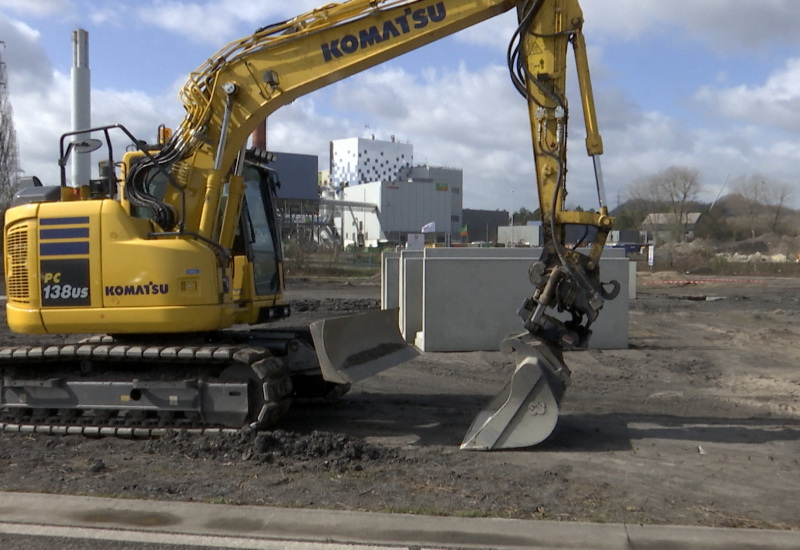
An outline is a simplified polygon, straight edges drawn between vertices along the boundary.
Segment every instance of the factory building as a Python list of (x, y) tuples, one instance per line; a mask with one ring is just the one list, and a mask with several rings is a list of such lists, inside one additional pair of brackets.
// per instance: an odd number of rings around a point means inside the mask
[(379, 181), (393, 181), (401, 169), (411, 167), (413, 163), (413, 145), (406, 143), (399, 143), (394, 138), (390, 141), (360, 138), (349, 138), (331, 141), (330, 150), (330, 175), (331, 183), (335, 188), (340, 188)]
[(319, 198), (318, 183), (319, 176), (318, 167), (318, 157), (314, 155), (278, 152), (274, 153), (275, 159), (268, 167), (277, 172), (280, 183), (277, 193), (278, 199), (315, 201)]
[(443, 243), (449, 240), (457, 241), (462, 225), (462, 171), (454, 169), (422, 166), (403, 169), (396, 181), (377, 181), (344, 188), (340, 194), (344, 203), (363, 203), (375, 206), (370, 209), (343, 209), (343, 215), (337, 219), (337, 228), (342, 236), (345, 245), (356, 245), (375, 246), (382, 242), (405, 243), (409, 233), (421, 233), (426, 226), (426, 241)]
[(280, 184), (276, 193), (276, 207), (281, 234), (284, 239), (296, 239), (305, 243), (329, 243), (338, 247), (340, 240), (334, 231), (331, 221), (319, 218), (320, 202), (319, 192), (321, 175), (318, 169), (318, 157), (314, 155), (279, 152), (274, 152), (274, 160), (268, 167), (277, 172)]
[(351, 138), (331, 141), (331, 159), (330, 182), (337, 200), (341, 201), (342, 207), (336, 208), (335, 223), (344, 245), (373, 246), (387, 242), (399, 244), (405, 243), (409, 233), (420, 233), (425, 226), (426, 240), (441, 243), (458, 241), (462, 225), (462, 198), (463, 172), (458, 169), (413, 164), (413, 148), (412, 144), (361, 138)]

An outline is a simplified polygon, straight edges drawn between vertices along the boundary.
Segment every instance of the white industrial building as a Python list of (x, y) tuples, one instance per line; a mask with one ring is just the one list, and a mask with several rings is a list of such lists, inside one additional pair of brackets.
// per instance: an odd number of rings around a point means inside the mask
[[(462, 196), (463, 172), (459, 169), (425, 166), (413, 166), (413, 148), (411, 144), (360, 138), (331, 141), (331, 186), (336, 190), (336, 199), (341, 202), (343, 208), (336, 208), (334, 222), (345, 246), (352, 245), (375, 246), (382, 242), (405, 243), (409, 233), (420, 233), (423, 226), (434, 227), (426, 236), (428, 241), (444, 242), (458, 239), (462, 224)], [(364, 205), (360, 209), (353, 205)]]
[(378, 181), (393, 181), (401, 169), (411, 167), (413, 163), (413, 145), (406, 143), (399, 143), (393, 139), (389, 141), (361, 138), (349, 138), (332, 141), (330, 153), (330, 172), (331, 184), (335, 187), (340, 188)]

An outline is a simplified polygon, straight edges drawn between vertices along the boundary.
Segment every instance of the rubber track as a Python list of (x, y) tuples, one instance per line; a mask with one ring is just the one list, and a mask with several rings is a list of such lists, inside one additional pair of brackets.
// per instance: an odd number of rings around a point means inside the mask
[[(84, 416), (76, 425), (72, 417), (20, 418), (0, 409), (0, 430), (11, 432), (56, 434), (75, 434), (91, 436), (148, 437), (159, 437), (169, 432), (204, 434), (233, 433), (243, 431), (263, 429), (275, 425), (290, 406), (291, 380), (288, 371), (279, 360), (269, 361), (271, 354), (267, 350), (244, 345), (193, 345), (185, 346), (163, 345), (151, 346), (121, 343), (105, 335), (88, 339), (80, 343), (50, 346), (28, 346), (0, 347), (0, 373), (9, 368), (30, 367), (33, 374), (36, 366), (57, 366), (62, 363), (89, 361), (104, 364), (141, 363), (201, 366), (211, 372), (220, 371), (229, 366), (240, 365), (250, 368), (258, 362), (262, 363), (263, 382), (270, 387), (265, 392), (271, 400), (263, 404), (256, 420), (240, 427), (199, 425), (186, 421), (160, 423), (160, 415), (146, 418), (146, 424), (137, 425), (127, 416), (124, 424), (114, 425), (118, 417), (88, 419)], [(24, 379), (33, 379), (29, 372)]]

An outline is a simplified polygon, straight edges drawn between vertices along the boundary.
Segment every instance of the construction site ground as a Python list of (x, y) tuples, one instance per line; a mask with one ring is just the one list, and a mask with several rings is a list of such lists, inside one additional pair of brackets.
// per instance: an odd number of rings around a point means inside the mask
[[(531, 449), (487, 453), (459, 451), (459, 445), (475, 414), (510, 380), (514, 366), (499, 352), (431, 353), (355, 385), (348, 394), (335, 403), (293, 406), (278, 430), (254, 435), (172, 435), (150, 440), (0, 433), (0, 490), (9, 491), (421, 514), (605, 522), (800, 529), (800, 279), (745, 277), (711, 279), (672, 272), (639, 275), (638, 296), (631, 304), (629, 349), (566, 353), (573, 377), (557, 428), (548, 441)], [(378, 279), (289, 279), (288, 298), (293, 302), (293, 324), (302, 325), (315, 319), (379, 307)], [(14, 336), (3, 327), (2, 345), (62, 341), (57, 337)]]

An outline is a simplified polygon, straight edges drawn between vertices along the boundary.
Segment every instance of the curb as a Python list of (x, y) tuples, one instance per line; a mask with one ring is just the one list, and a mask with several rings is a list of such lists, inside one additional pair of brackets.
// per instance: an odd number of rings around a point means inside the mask
[(90, 529), (94, 539), (118, 540), (126, 532), (135, 540), (134, 534), (148, 533), (168, 537), (182, 536), (217, 540), (220, 547), (248, 547), (246, 541), (276, 542), (303, 541), (322, 547), (334, 545), (379, 545), (383, 548), (412, 548), (526, 550), (551, 548), (636, 549), (690, 548), (702, 550), (731, 549), (800, 549), (800, 531), (791, 531), (672, 526), (609, 524), (481, 518), (440, 517), (358, 512), (137, 500), (40, 494), (0, 492), (0, 533), (22, 534), (23, 527), (40, 526), (51, 529), (42, 536), (66, 536), (81, 538), (78, 534), (53, 535), (52, 527)]

